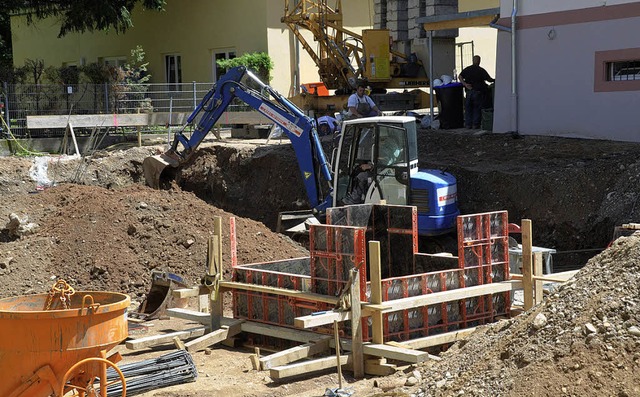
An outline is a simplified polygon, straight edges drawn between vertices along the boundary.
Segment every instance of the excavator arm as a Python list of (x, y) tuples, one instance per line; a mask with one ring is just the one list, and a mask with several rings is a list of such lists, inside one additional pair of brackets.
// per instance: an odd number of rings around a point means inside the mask
[[(243, 67), (237, 67), (229, 70), (207, 93), (189, 117), (182, 129), (175, 134), (170, 148), (163, 154), (146, 158), (143, 163), (143, 168), (147, 185), (159, 189), (165, 167), (175, 168), (184, 163), (193, 153), (211, 130), (234, 99), (238, 98), (281, 127), (292, 143), (311, 208), (323, 212), (331, 203), (331, 183), (332, 177), (330, 168), (318, 137), (314, 121), (271, 87), (263, 83), (254, 75)], [(250, 88), (242, 82), (247, 76), (261, 87), (262, 93)], [(185, 131), (190, 125), (195, 125), (190, 137), (185, 136)]]

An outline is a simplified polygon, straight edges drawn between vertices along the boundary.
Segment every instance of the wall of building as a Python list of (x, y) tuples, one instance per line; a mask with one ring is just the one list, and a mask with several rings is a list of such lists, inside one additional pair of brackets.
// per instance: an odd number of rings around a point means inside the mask
[[(536, 18), (533, 22), (525, 18), (517, 20), (522, 28), (517, 30), (517, 106), (518, 124), (514, 126), (515, 104), (511, 91), (511, 35), (506, 32), (498, 32), (498, 58), (496, 92), (496, 103), (494, 117), (494, 132), (517, 131), (522, 134), (534, 134), (609, 139), (625, 141), (640, 141), (636, 112), (640, 107), (640, 89), (620, 91), (596, 91), (596, 82), (605, 77), (597, 74), (596, 55), (602, 51), (611, 50), (640, 51), (636, 32), (640, 22), (640, 9), (630, 5), (622, 14), (626, 17), (610, 20), (606, 7), (593, 13), (580, 10), (561, 15), (566, 24), (556, 24), (547, 27)], [(558, 21), (551, 13), (548, 20)]]
[(492, 8), (498, 8), (500, 5), (500, 0), (458, 0), (458, 12), (464, 12), (482, 10)]
[[(518, 0), (518, 15), (524, 15), (543, 14), (553, 12), (566, 11), (578, 9), (596, 7), (601, 7), (625, 4), (637, 3), (637, 1), (629, 0), (564, 0), (560, 1), (556, 0), (538, 0), (532, 1)], [(512, 10), (513, 0), (503, 0), (501, 6), (501, 15), (506, 16), (510, 15)]]
[[(292, 35), (280, 20), (284, 10), (284, 2), (245, 0), (236, 0), (232, 2), (213, 2), (205, 0), (190, 0), (188, 8), (181, 0), (168, 0), (165, 12), (151, 12), (136, 8), (133, 13), (134, 27), (122, 35), (114, 32), (72, 33), (58, 40), (59, 26), (53, 18), (41, 21), (34, 25), (28, 26), (24, 17), (12, 17), (12, 31), (14, 64), (21, 67), (27, 59), (44, 59), (47, 66), (57, 66), (97, 62), (103, 57), (129, 57), (131, 50), (140, 44), (145, 51), (152, 83), (166, 82), (164, 66), (164, 55), (180, 54), (182, 63), (182, 82), (196, 81), (201, 82), (212, 81), (214, 64), (212, 59), (215, 52), (234, 50), (238, 56), (248, 52), (268, 52), (274, 61), (273, 79), (271, 83), (278, 91), (286, 95), (292, 88), (295, 57)], [(373, 8), (371, 0), (353, 0), (344, 3), (343, 12), (346, 27), (357, 32), (372, 26)], [(301, 49), (300, 63), (301, 82), (318, 81), (317, 69), (309, 56)], [(313, 43), (311, 35), (308, 40)]]

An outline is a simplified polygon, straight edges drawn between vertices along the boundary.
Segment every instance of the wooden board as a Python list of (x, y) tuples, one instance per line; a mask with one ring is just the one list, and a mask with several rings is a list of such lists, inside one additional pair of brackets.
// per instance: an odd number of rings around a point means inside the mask
[[(323, 358), (272, 368), (270, 371), (270, 377), (275, 381), (296, 376), (304, 375), (319, 371), (337, 367), (337, 358), (333, 356)], [(351, 364), (351, 355), (340, 355), (340, 365)]]
[(304, 358), (307, 358), (320, 353), (329, 349), (329, 343), (333, 337), (329, 336), (323, 336), (317, 341), (308, 343), (266, 356), (259, 358), (260, 365), (262, 370), (266, 370), (298, 361)]
[[(27, 129), (33, 129), (56, 128), (65, 128), (70, 122), (75, 128), (84, 127), (126, 127), (157, 125), (158, 126), (166, 126), (169, 122), (169, 112), (156, 112), (158, 113), (140, 114), (98, 114), (76, 115), (59, 115), (27, 116)], [(274, 124), (270, 120), (257, 111), (243, 111), (241, 112), (224, 112), (216, 124)], [(190, 113), (180, 112), (173, 112), (171, 115), (171, 125), (184, 125)]]
[(204, 335), (205, 331), (205, 327), (197, 327), (181, 331), (178, 331), (160, 335), (157, 335), (126, 341), (125, 346), (130, 350), (136, 350), (170, 343), (174, 343), (174, 338), (178, 337), (181, 341), (187, 339)]
[(406, 349), (393, 346), (377, 344), (363, 344), (363, 350), (364, 354), (374, 356), (380, 357), (412, 363), (420, 363), (428, 360), (430, 355), (425, 352), (410, 349)]

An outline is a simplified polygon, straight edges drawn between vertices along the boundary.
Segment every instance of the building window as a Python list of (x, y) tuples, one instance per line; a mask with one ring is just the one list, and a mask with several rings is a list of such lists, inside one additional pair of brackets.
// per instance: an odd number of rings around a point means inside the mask
[(607, 77), (608, 81), (621, 81), (640, 80), (640, 60), (633, 60), (630, 61), (607, 62)]
[(102, 57), (104, 58), (99, 58), (99, 63), (103, 64), (104, 66), (118, 68), (116, 67), (121, 67), (125, 65), (127, 61), (127, 57)]
[(595, 51), (594, 84), (594, 92), (600, 92), (627, 91), (640, 91), (640, 48), (626, 48), (618, 50)]
[(218, 66), (217, 61), (220, 60), (232, 59), (236, 58), (236, 54), (235, 50), (218, 50), (214, 52), (213, 59), (213, 80), (216, 81), (224, 74), (224, 70)]
[(181, 55), (165, 55), (165, 73), (166, 81), (169, 85), (169, 89), (177, 89), (177, 84), (182, 83), (181, 58)]

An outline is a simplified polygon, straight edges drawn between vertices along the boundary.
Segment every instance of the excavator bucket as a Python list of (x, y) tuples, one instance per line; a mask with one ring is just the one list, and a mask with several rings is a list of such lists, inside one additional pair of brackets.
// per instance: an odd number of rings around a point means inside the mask
[(163, 173), (167, 167), (173, 168), (178, 166), (179, 161), (165, 153), (162, 154), (148, 157), (143, 160), (143, 169), (145, 180), (147, 185), (155, 189), (159, 189), (163, 177)]
[(188, 303), (188, 298), (173, 298), (173, 291), (177, 289), (188, 288), (182, 277), (172, 273), (156, 271), (152, 273), (152, 283), (149, 291), (146, 297), (136, 311), (129, 314), (132, 317), (141, 320), (149, 320), (164, 317), (168, 308), (184, 308)]

